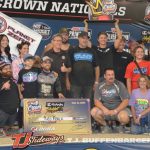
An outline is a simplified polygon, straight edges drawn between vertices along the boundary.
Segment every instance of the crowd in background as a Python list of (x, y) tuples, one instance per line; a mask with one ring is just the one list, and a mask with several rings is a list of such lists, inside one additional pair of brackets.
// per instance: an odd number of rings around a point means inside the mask
[[(150, 109), (149, 105), (150, 99), (149, 81), (150, 69), (150, 62), (145, 54), (144, 45), (138, 41), (131, 42), (129, 46), (130, 53), (124, 51), (126, 40), (122, 35), (122, 33), (119, 27), (119, 20), (116, 20), (115, 27), (117, 37), (112, 46), (108, 46), (107, 43), (108, 37), (106, 32), (100, 32), (97, 37), (98, 45), (92, 45), (88, 35), (88, 25), (85, 20), (85, 30), (78, 35), (78, 45), (76, 46), (69, 44), (69, 31), (65, 28), (61, 28), (58, 34), (53, 35), (51, 41), (44, 49), (41, 57), (37, 56), (33, 56), (29, 54), (30, 48), (30, 43), (24, 41), (16, 45), (19, 53), (19, 56), (13, 60), (10, 53), (9, 40), (7, 36), (2, 34), (0, 36), (0, 128), (3, 133), (8, 130), (10, 130), (17, 118), (19, 128), (19, 132), (23, 132), (23, 100), (26, 98), (89, 98), (91, 101), (91, 106), (92, 124), (96, 123), (96, 125), (101, 127), (101, 133), (108, 133), (116, 131), (116, 126), (119, 126), (118, 132), (124, 132), (125, 127), (130, 121), (131, 127), (131, 133), (136, 134), (144, 133), (150, 131), (150, 122), (149, 113)], [(131, 123), (131, 115), (133, 119)]]

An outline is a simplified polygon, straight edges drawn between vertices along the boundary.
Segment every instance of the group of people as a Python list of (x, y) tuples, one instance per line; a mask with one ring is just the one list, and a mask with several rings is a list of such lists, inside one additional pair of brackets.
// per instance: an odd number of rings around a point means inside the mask
[(115, 129), (116, 122), (119, 122), (119, 132), (123, 132), (124, 127), (128, 122), (129, 124), (131, 113), (133, 118), (131, 129), (131, 133), (138, 134), (146, 132), (150, 129), (149, 113), (150, 109), (149, 104), (150, 98), (149, 81), (148, 77), (150, 74), (150, 62), (145, 60), (144, 51), (143, 46), (136, 42), (132, 48), (131, 53), (125, 52), (124, 49), (126, 41), (119, 27), (119, 20), (116, 19), (115, 26), (117, 38), (112, 46), (107, 46), (108, 35), (104, 32), (100, 32), (97, 38), (98, 46), (92, 45), (87, 32), (88, 30), (88, 25), (85, 21), (85, 30), (78, 34), (78, 40), (79, 44), (76, 46), (69, 45), (69, 31), (65, 28), (61, 28), (58, 34), (53, 35), (50, 42), (43, 51), (41, 58), (37, 56), (29, 55), (30, 43), (24, 41), (17, 45), (19, 56), (13, 60), (10, 53), (9, 40), (7, 36), (2, 34), (0, 36), (0, 127), (3, 132), (9, 130), (16, 120), (16, 116), (18, 119), (18, 123), (21, 133), (23, 130), (23, 100), (26, 98), (87, 98), (91, 100), (91, 114), (94, 119), (101, 128), (101, 132), (108, 133)]

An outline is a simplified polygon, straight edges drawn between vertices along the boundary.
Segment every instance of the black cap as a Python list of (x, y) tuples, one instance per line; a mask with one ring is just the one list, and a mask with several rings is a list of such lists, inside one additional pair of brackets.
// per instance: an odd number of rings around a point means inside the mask
[(33, 58), (35, 57), (30, 54), (26, 54), (23, 59), (25, 61), (29, 59), (35, 59)]
[(81, 31), (81, 33), (79, 33), (78, 38), (81, 37), (85, 37), (89, 38), (88, 33), (84, 31)]

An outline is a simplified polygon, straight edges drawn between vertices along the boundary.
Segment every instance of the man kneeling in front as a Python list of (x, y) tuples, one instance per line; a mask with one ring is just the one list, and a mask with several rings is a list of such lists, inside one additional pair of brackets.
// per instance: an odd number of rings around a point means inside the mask
[(127, 108), (129, 99), (129, 95), (127, 90), (123, 83), (115, 79), (115, 77), (114, 70), (111, 68), (106, 68), (105, 71), (104, 76), (105, 80), (98, 85), (97, 86), (94, 95), (94, 99), (95, 107), (91, 110), (91, 114), (94, 119), (103, 126), (102, 129), (102, 133), (111, 133), (113, 128), (117, 127), (116, 126), (115, 124), (117, 120), (118, 121), (120, 125), (119, 128), (119, 132), (122, 133), (124, 132), (124, 125), (128, 123), (129, 121), (129, 112)]

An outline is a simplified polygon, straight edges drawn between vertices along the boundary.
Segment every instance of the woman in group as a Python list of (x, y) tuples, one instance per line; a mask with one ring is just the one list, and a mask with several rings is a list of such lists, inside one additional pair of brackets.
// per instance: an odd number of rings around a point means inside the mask
[(134, 50), (134, 57), (135, 57), (133, 62), (129, 63), (126, 69), (125, 77), (127, 81), (127, 88), (129, 93), (131, 94), (132, 90), (138, 88), (137, 79), (138, 81), (138, 79), (141, 75), (141, 74), (135, 62), (136, 61), (143, 75), (144, 74), (148, 76), (150, 76), (150, 62), (148, 61), (143, 60), (144, 58), (144, 50), (141, 46), (137, 46)]
[(4, 34), (0, 34), (0, 60), (3, 61), (8, 62), (12, 62), (11, 56), (10, 52), (9, 41), (8, 37)]
[(139, 88), (133, 90), (130, 98), (129, 105), (131, 106), (131, 110), (133, 118), (133, 123), (131, 125), (131, 133), (136, 134), (140, 134), (146, 132), (147, 132), (146, 127), (147, 126), (149, 130), (150, 128), (150, 114), (149, 116), (150, 109), (150, 105), (149, 107), (150, 101), (150, 91), (149, 87), (150, 87), (148, 78), (146, 77), (148, 76), (141, 76), (138, 80), (138, 84)]
[(14, 60), (13, 61), (12, 63), (13, 77), (16, 81), (17, 83), (19, 71), (23, 68), (23, 62), (24, 64), (23, 60), (24, 56), (28, 53), (29, 53), (29, 49), (30, 43), (25, 41), (26, 42), (21, 42), (21, 43), (17, 45), (17, 48), (19, 52), (19, 57)]

